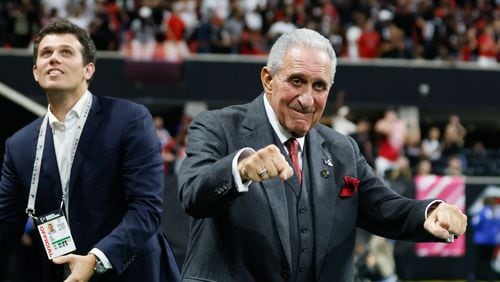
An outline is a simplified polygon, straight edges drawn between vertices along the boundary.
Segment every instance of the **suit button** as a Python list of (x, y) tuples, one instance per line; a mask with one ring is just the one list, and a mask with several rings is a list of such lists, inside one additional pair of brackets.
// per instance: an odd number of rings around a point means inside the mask
[(301, 232), (304, 233), (308, 232), (308, 228), (301, 228)]
[(286, 280), (288, 280), (290, 277), (290, 272), (288, 270), (284, 270), (283, 272), (282, 270), (281, 276)]
[(303, 247), (301, 250), (302, 253), (304, 253), (308, 251), (308, 247)]
[(306, 212), (308, 210), (304, 207), (302, 207), (299, 209), (299, 213), (302, 214)]

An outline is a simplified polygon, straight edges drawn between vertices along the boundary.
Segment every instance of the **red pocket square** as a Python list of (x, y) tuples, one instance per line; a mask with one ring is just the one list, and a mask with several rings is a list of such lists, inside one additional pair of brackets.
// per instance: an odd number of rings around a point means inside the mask
[(352, 177), (350, 176), (345, 176), (344, 179), (344, 187), (342, 187), (342, 188), (339, 195), (341, 197), (349, 197), (354, 195), (354, 194), (358, 189), (358, 187), (360, 180)]

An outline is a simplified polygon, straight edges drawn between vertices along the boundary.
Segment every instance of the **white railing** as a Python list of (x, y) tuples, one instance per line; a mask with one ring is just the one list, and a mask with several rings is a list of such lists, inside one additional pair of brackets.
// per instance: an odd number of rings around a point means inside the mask
[(2, 96), (24, 108), (29, 111), (39, 116), (45, 115), (47, 108), (26, 97), (27, 96), (18, 92), (1, 82), (0, 83), (0, 96)]

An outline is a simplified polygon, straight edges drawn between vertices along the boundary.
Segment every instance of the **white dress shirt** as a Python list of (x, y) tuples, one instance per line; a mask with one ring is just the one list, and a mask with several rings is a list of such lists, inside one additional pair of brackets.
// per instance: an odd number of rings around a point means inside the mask
[(68, 113), (66, 114), (64, 122), (59, 121), (52, 112), (49, 104), (48, 109), (48, 116), (49, 124), (52, 130), (54, 143), (54, 147), (57, 161), (61, 184), (63, 189), (63, 194), (67, 186), (69, 180), (71, 169), (71, 150), (77, 136), (77, 124), (80, 118), (83, 118), (84, 110), (84, 106), (92, 97), (88, 90), (78, 101)]

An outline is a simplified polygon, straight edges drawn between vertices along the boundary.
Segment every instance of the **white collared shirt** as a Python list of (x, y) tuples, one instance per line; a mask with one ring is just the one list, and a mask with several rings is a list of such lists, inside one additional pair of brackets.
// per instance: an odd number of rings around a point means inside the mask
[(52, 112), (49, 104), (48, 109), (48, 116), (49, 124), (52, 130), (54, 143), (54, 147), (55, 151), (62, 188), (64, 189), (70, 176), (71, 168), (71, 151), (76, 137), (78, 120), (83, 117), (84, 111), (84, 106), (92, 97), (89, 91), (86, 92), (66, 115), (64, 122), (59, 121)]

